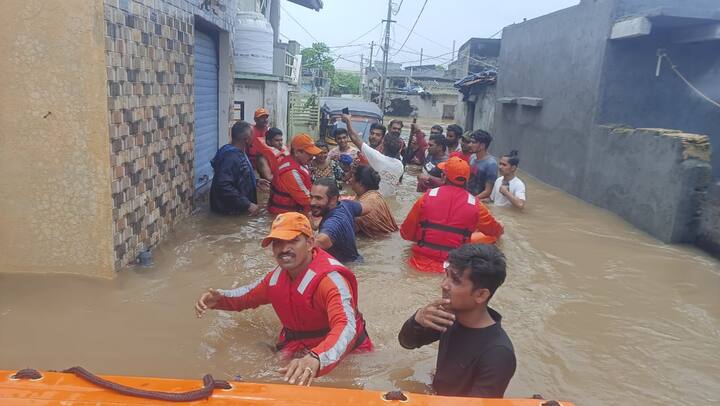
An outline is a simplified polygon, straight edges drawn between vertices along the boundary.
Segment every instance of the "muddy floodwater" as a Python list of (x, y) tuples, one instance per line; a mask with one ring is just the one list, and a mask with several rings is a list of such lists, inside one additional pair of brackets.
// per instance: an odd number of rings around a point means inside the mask
[[(510, 397), (528, 397), (535, 393), (573, 401), (580, 405), (720, 405), (720, 263), (691, 247), (663, 245), (609, 213), (593, 207), (525, 176), (529, 200), (526, 212), (492, 208), (507, 230), (500, 244), (508, 259), (508, 279), (491, 303), (503, 316), (503, 323), (515, 345), (519, 365), (506, 395)], [(154, 266), (129, 268), (110, 281), (67, 276), (0, 275), (0, 368), (62, 369), (78, 364), (98, 373), (193, 378), (210, 372), (220, 379), (240, 376), (247, 381), (279, 382), (275, 369), (282, 365), (271, 350), (280, 326), (270, 306), (241, 313), (213, 312), (202, 319), (195, 318), (192, 305), (207, 287), (227, 288), (252, 282), (274, 266), (269, 251), (260, 248), (259, 239), (269, 229), (270, 218), (218, 217), (201, 210), (181, 224), (154, 252)], [(396, 234), (385, 240), (361, 240), (359, 244), (366, 263), (353, 266), (360, 283), (360, 307), (377, 350), (370, 354), (351, 356), (317, 385), (384, 390), (398, 388), (409, 391), (425, 391), (435, 361), (436, 345), (412, 351), (402, 349), (395, 338), (402, 324), (418, 307), (439, 296), (440, 277), (411, 271), (405, 264), (410, 246)], [(407, 177), (398, 198), (390, 203), (400, 223), (416, 198), (414, 179)]]

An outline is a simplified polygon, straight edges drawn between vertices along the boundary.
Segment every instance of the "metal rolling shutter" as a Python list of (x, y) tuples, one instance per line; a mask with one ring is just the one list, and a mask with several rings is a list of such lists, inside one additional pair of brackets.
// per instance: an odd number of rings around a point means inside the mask
[(195, 175), (195, 191), (211, 182), (213, 172), (210, 161), (214, 156), (218, 148), (219, 125), (218, 120), (219, 109), (218, 94), (218, 57), (216, 43), (213, 37), (200, 31), (195, 31), (195, 53), (194, 76), (195, 108), (195, 157), (194, 161)]

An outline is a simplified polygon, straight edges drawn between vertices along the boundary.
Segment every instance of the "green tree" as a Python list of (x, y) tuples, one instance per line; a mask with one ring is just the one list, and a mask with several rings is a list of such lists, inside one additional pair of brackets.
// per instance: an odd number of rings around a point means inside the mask
[(330, 91), (331, 95), (350, 94), (360, 94), (360, 83), (361, 79), (359, 74), (351, 72), (340, 71), (336, 71), (332, 77)]
[(302, 67), (307, 68), (318, 68), (322, 70), (324, 74), (323, 77), (332, 77), (335, 72), (334, 61), (330, 54), (330, 48), (324, 43), (320, 42), (318, 43), (314, 43), (310, 48), (306, 48), (301, 51), (302, 59)]

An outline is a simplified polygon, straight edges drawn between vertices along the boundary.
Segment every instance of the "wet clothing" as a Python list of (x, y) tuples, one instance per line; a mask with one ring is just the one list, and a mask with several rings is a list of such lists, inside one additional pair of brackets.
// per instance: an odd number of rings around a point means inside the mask
[(316, 354), (320, 362), (319, 376), (326, 374), (335, 367), (340, 360), (350, 352), (372, 351), (372, 343), (365, 330), (365, 323), (358, 309), (358, 297), (357, 282), (353, 273), (325, 251), (315, 248), (313, 252), (313, 260), (306, 269), (293, 280), (287, 271), (277, 267), (252, 284), (230, 290), (220, 290), (223, 296), (214, 309), (237, 311), (254, 308), (266, 304), (272, 305), (283, 326), (276, 347), (289, 357), (309, 350)]
[(344, 178), (345, 174), (342, 168), (338, 162), (333, 160), (328, 159), (327, 166), (323, 168), (321, 168), (315, 165), (310, 166), (311, 175), (313, 184), (319, 179), (328, 178), (334, 179), (337, 184), (339, 189), (342, 189), (342, 185)]
[(431, 178), (423, 182), (418, 182), (417, 189), (418, 192), (424, 192), (432, 188), (438, 187), (442, 185), (442, 171), (437, 166), (439, 163), (448, 161), (448, 155), (443, 155), (442, 157), (438, 158), (433, 157), (426, 153), (425, 162), (423, 168), (423, 172), (431, 177)]
[(310, 190), (312, 186), (312, 182), (310, 173), (306, 166), (300, 164), (291, 156), (287, 156), (280, 159), (277, 171), (271, 182), (271, 191), (268, 203), (268, 211), (272, 214), (278, 214), (286, 212), (295, 211), (305, 213), (309, 212), (310, 202)]
[(262, 153), (263, 147), (267, 148), (267, 144), (265, 142), (265, 136), (269, 128), (270, 127), (259, 128), (253, 124), (252, 129), (252, 140), (247, 150), (247, 154), (254, 169), (258, 168), (256, 162), (258, 156)]
[(382, 237), (399, 230), (398, 226), (383, 196), (376, 190), (369, 190), (359, 197), (357, 201), (361, 202), (367, 213), (355, 219), (356, 228), (358, 233), (362, 233), (372, 238)]
[(473, 232), (478, 231), (491, 238), (491, 242), (495, 242), (503, 232), (503, 227), (480, 201), (461, 187), (452, 185), (445, 185), (427, 191), (414, 205), (400, 228), (401, 238), (417, 242), (412, 248), (413, 255), (409, 260), (410, 264), (420, 271), (444, 273), (442, 264), (448, 257), (449, 251), (471, 241)]
[(263, 143), (260, 149), (261, 154), (265, 159), (268, 163), (271, 172), (273, 176), (277, 173), (278, 167), (281, 159), (284, 157), (289, 155), (289, 151), (284, 146), (282, 151)]
[(443, 333), (435, 330), (423, 327), (416, 322), (414, 316), (406, 321), (399, 334), (399, 342), (404, 348), (414, 349), (440, 340), (435, 374), (433, 380), (433, 388), (438, 395), (451, 396), (494, 398), (502, 398), (516, 368), (516, 359), (512, 342), (501, 325), (501, 315), (493, 309), (487, 308), (490, 315), (496, 323), (484, 328), (467, 328), (457, 321)]
[(472, 155), (474, 155), (471, 153), (465, 154), (460, 151), (456, 151), (450, 154), (450, 158), (454, 157), (458, 157), (464, 160), (469, 163)]
[(478, 160), (476, 154), (471, 155), (470, 163), (471, 175), (468, 184), (468, 191), (474, 195), (477, 195), (483, 192), (487, 183), (495, 184), (494, 183), (498, 176), (498, 166), (497, 161), (493, 156), (488, 155), (481, 160)]
[(333, 245), (327, 251), (336, 258), (344, 263), (356, 261), (362, 259), (357, 249), (354, 226), (355, 226), (355, 218), (362, 214), (363, 208), (361, 204), (357, 202), (348, 200), (339, 201), (337, 206), (328, 212), (321, 221), (319, 227), (319, 232), (327, 235), (331, 240)]
[[(500, 191), (500, 187), (503, 185), (504, 177), (499, 177), (495, 182), (490, 198), (496, 206), (511, 206), (512, 202), (504, 195)], [(516, 175), (509, 183), (508, 189), (512, 195), (524, 201), (526, 200), (526, 192), (525, 185)]]
[(424, 165), (427, 149), (427, 143), (426, 136), (423, 131), (419, 130), (412, 135), (416, 142), (416, 148), (409, 144), (408, 150), (404, 152), (403, 156), (404, 158), (403, 162), (406, 164), (410, 163), (420, 165)]
[(394, 196), (399, 185), (404, 171), (404, 167), (401, 160), (387, 156), (369, 146), (369, 144), (364, 143), (362, 146), (362, 153), (366, 158), (369, 166), (379, 173), (381, 180), (379, 186), (379, 192), (385, 197)]
[(238, 148), (231, 144), (227, 144), (220, 148), (211, 162), (214, 173), (210, 193), (210, 206), (212, 211), (223, 214), (237, 214), (246, 213), (251, 204), (257, 204), (257, 194), (255, 174), (246, 154)]

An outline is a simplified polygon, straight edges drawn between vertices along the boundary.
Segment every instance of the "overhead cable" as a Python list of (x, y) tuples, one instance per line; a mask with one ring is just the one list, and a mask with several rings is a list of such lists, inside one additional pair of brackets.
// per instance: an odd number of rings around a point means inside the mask
[(281, 9), (304, 31), (317, 43), (321, 42), (323, 41), (320, 41), (312, 34), (296, 19), (289, 13), (281, 3)]
[[(421, 9), (413, 25), (403, 43), (400, 47), (399, 49), (402, 50), (412, 34), (413, 34), (415, 28), (429, 0), (425, 0)], [(397, 55), (398, 51), (393, 56)]]

